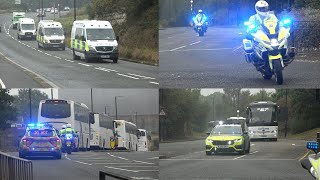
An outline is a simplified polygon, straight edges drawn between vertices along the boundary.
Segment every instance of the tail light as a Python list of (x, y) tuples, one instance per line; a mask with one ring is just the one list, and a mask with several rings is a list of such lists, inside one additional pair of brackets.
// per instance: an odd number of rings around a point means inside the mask
[(52, 139), (50, 139), (50, 143), (55, 147), (58, 145), (60, 145), (60, 139), (56, 138)]
[(23, 139), (22, 140), (23, 144), (27, 146), (28, 148), (32, 143), (33, 142), (32, 139), (26, 138), (25, 138)]

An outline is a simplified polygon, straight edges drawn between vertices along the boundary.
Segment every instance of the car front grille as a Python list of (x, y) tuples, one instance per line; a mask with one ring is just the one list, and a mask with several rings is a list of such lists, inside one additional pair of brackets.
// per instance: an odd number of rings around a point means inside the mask
[(62, 43), (62, 41), (60, 40), (50, 40), (50, 43)]
[(101, 51), (106, 52), (114, 50), (113, 49), (113, 47), (111, 46), (97, 46), (96, 49), (97, 51)]
[(25, 35), (33, 35), (33, 33), (31, 32), (26, 32)]
[(229, 144), (229, 141), (213, 141), (212, 144), (214, 145), (231, 145), (234, 144), (234, 141), (230, 141), (232, 142)]

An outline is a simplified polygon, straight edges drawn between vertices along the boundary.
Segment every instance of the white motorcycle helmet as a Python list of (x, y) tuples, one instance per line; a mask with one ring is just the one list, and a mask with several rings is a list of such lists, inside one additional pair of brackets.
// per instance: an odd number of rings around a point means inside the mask
[(199, 14), (202, 14), (203, 12), (200, 8), (198, 11)]
[(264, 0), (259, 0), (255, 5), (255, 9), (257, 13), (258, 14), (262, 16), (267, 16), (267, 15), (269, 11), (269, 4)]
[(71, 128), (71, 124), (67, 124), (66, 126), (67, 128)]
[(62, 129), (66, 129), (66, 125), (62, 125)]

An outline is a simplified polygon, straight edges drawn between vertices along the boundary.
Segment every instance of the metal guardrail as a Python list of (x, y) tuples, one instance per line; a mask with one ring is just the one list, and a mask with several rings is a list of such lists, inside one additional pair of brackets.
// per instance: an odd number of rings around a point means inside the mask
[(106, 177), (106, 176), (121, 180), (133, 180), (132, 178), (121, 175), (116, 174), (109, 172), (107, 172), (99, 171), (99, 180), (107, 180)]
[(9, 155), (0, 151), (0, 179), (3, 180), (33, 180), (33, 168), (32, 161), (27, 160)]

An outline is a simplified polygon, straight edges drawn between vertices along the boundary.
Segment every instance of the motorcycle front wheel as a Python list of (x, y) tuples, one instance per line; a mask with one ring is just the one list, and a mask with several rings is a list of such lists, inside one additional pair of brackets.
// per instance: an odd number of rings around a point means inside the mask
[(273, 67), (274, 65), (274, 73), (276, 80), (277, 84), (282, 85), (283, 83), (283, 78), (282, 67), (280, 59), (278, 60), (274, 60)]

